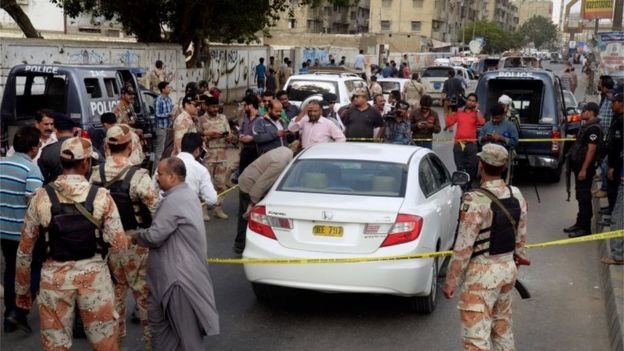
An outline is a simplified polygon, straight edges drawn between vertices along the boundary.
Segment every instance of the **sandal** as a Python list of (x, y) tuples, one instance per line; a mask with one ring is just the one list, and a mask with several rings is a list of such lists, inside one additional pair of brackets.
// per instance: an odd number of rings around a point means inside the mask
[(617, 260), (610, 256), (606, 257), (601, 258), (601, 262), (610, 265), (624, 265), (624, 260)]

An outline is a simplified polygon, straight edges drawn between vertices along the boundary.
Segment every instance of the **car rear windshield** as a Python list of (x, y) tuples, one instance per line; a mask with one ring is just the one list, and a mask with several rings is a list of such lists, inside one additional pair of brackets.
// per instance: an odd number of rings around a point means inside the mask
[[(493, 79), (488, 82), (488, 97), (487, 106), (492, 106), (497, 103), (499, 97), (503, 94), (507, 95), (512, 98), (512, 105), (518, 112), (520, 116), (520, 124), (548, 124), (552, 123), (555, 112), (550, 106), (554, 104), (543, 104), (546, 98), (544, 84), (542, 80), (534, 79), (535, 80), (503, 79)], [(555, 97), (548, 96), (552, 99)]]
[(429, 68), (425, 69), (422, 75), (423, 78), (444, 78), (448, 77), (448, 74), (449, 68), (443, 67), (431, 67), (433, 68)]
[(278, 186), (277, 191), (329, 194), (338, 194), (368, 196), (397, 197), (405, 197), (406, 168), (404, 164), (384, 162), (353, 160), (305, 159), (299, 159), (292, 165)]
[(332, 93), (338, 95), (337, 90), (337, 83), (329, 81), (307, 80), (291, 80), (288, 85), (287, 90), (289, 100), (294, 101), (303, 101), (310, 96), (320, 94), (328, 93)]
[(379, 82), (382, 88), (382, 92), (385, 94), (389, 94), (392, 90), (401, 90), (400, 88), (400, 84), (399, 82), (385, 81), (381, 81), (383, 82)]

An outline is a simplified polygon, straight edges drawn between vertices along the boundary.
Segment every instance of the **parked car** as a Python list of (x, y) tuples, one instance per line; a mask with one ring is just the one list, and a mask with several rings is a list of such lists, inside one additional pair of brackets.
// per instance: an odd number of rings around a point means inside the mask
[[(45, 108), (64, 113), (80, 124), (83, 130), (100, 127), (100, 115), (106, 112), (111, 112), (119, 100), (121, 87), (130, 85), (136, 92), (140, 91), (136, 77), (128, 68), (111, 66), (41, 65), (22, 64), (16, 66), (11, 69), (6, 80), (0, 113), (2, 124), (2, 140), (5, 150), (16, 130), (21, 126), (33, 122), (36, 111)], [(133, 107), (137, 117), (137, 125), (141, 128), (151, 150), (154, 123), (152, 119), (143, 94), (137, 94)]]
[(499, 60), (501, 60), (497, 57), (483, 57), (481, 58), (480, 58), (474, 69), (476, 73), (476, 77), (479, 78), (481, 74), (492, 70), (496, 70), (498, 68)]
[(383, 94), (385, 99), (388, 100), (388, 97), (391, 91), (396, 90), (402, 92), (404, 87), (406, 83), (410, 81), (410, 79), (400, 78), (379, 78), (377, 82), (381, 85)]
[(448, 71), (454, 68), (456, 76), (463, 77), (466, 82), (468, 87), (465, 90), (465, 95), (474, 92), (476, 88), (478, 80), (476, 78), (470, 71), (463, 67), (457, 66), (432, 66), (427, 68), (422, 72), (421, 81), (425, 88), (426, 94), (430, 95), (434, 100), (438, 100), (441, 104), (442, 94), (442, 90), (444, 82), (448, 77)]
[(283, 88), (287, 91), (290, 103), (300, 107), (305, 100), (312, 96), (317, 96), (322, 100), (322, 94), (327, 93), (331, 93), (336, 94), (337, 98), (335, 109), (337, 109), (350, 103), (351, 97), (356, 88), (363, 88), (368, 91), (367, 83), (359, 76), (353, 73), (327, 72), (317, 72), (310, 74), (304, 74), (294, 75), (289, 78)]
[[(467, 175), (461, 182), (462, 172), (454, 174), (455, 184), (443, 162), (430, 150), (413, 146), (367, 143), (327, 143), (315, 145), (301, 152), (282, 173), (265, 198), (252, 209), (248, 223), (246, 247), (243, 253), (243, 258), (316, 258), (377, 257), (412, 254), (449, 249), (453, 245), (461, 194), (460, 183), (467, 182)], [(357, 264), (336, 264), (272, 265), (244, 264), (244, 271), (258, 299), (272, 299), (277, 287), (286, 287), (331, 292), (390, 294), (408, 297), (417, 312), (430, 313), (435, 307), (437, 296), (436, 278), (443, 258), (393, 261), (380, 261)]]
[[(476, 92), (479, 99), (479, 110), (488, 112), (492, 105), (497, 103), (499, 97), (503, 94), (510, 96), (513, 101), (513, 107), (519, 112), (520, 122), (519, 138), (557, 139), (567, 135), (567, 117), (563, 91), (558, 77), (549, 70), (520, 68), (486, 72), (481, 76)], [(542, 169), (547, 171), (553, 181), (559, 181), (564, 160), (563, 141), (549, 141), (545, 142), (539, 142), (519, 143), (516, 160), (519, 169), (528, 168)], [(488, 120), (490, 115), (485, 115)]]

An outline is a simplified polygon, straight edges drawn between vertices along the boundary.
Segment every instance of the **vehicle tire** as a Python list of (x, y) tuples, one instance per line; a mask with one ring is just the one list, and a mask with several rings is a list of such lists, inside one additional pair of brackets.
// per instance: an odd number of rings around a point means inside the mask
[(559, 183), (560, 179), (561, 179), (562, 167), (563, 162), (561, 162), (557, 169), (547, 171), (547, 178), (549, 182), (555, 183)]
[(428, 314), (432, 313), (435, 309), (437, 298), (438, 287), (437, 286), (438, 264), (438, 258), (434, 258), (432, 266), (432, 280), (431, 287), (429, 295), (425, 296), (417, 296), (410, 298), (410, 304), (413, 311), (420, 314)]
[(276, 296), (275, 292), (274, 287), (271, 286), (266, 284), (256, 283), (251, 283), (253, 291), (256, 297), (259, 301), (266, 302), (270, 302), (274, 300)]

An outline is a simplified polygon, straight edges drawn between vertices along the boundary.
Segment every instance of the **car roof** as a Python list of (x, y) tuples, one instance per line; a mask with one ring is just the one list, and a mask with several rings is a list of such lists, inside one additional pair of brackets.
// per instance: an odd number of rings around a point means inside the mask
[(293, 75), (289, 77), (289, 80), (293, 79), (310, 80), (328, 81), (351, 80), (363, 80), (362, 78), (354, 74), (350, 73), (309, 73), (307, 74), (303, 74)]
[(377, 143), (360, 143), (348, 142), (346, 143), (325, 143), (317, 144), (306, 149), (298, 155), (298, 159), (329, 159), (352, 160), (359, 160), (385, 162), (407, 164), (412, 157), (418, 153), (424, 154), (430, 150), (414, 146)]
[[(514, 74), (518, 74), (526, 72), (527, 73), (531, 73), (531, 75), (540, 78), (548, 78), (554, 81), (555, 77), (554, 73), (549, 70), (541, 68), (531, 68), (521, 67), (519, 68), (505, 68), (484, 72), (479, 76), (487, 79), (496, 78), (503, 72)], [(507, 78), (513, 78), (512, 76)]]
[(74, 71), (85, 70), (100, 70), (98, 71), (107, 70), (130, 70), (130, 68), (121, 66), (109, 65), (93, 65), (61, 64), (21, 64), (13, 66), (12, 69), (17, 71), (24, 70), (28, 67), (40, 67), (53, 67), (69, 71), (76, 70)]

